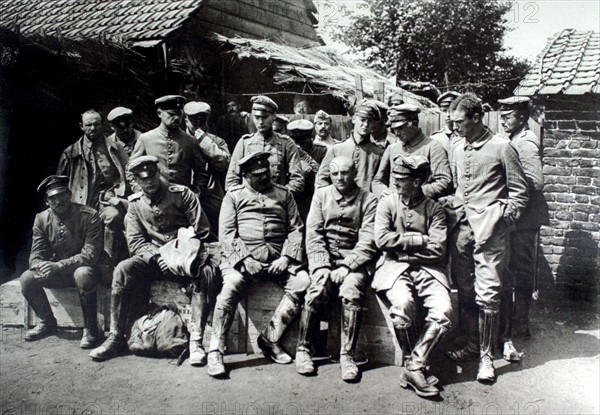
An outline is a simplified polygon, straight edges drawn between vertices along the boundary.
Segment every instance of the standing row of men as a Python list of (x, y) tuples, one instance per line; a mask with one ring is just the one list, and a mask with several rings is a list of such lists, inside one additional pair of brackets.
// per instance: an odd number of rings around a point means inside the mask
[[(62, 155), (58, 176), (51, 176), (39, 186), (50, 209), (36, 216), (30, 268), (21, 278), (23, 291), (41, 322), (25, 336), (30, 341), (55, 332), (56, 323), (41, 287), (74, 280), (80, 290), (86, 327), (81, 347), (96, 347), (103, 337), (96, 324), (95, 292), (106, 251), (117, 265), (112, 277), (110, 337), (89, 355), (96, 361), (114, 357), (126, 349), (127, 319), (132, 298), (148, 289), (151, 279), (175, 275), (191, 277), (190, 363), (208, 366), (209, 375), (218, 377), (226, 374), (223, 358), (226, 337), (238, 303), (252, 283), (263, 278), (280, 280), (286, 293), (257, 341), (264, 354), (279, 364), (293, 361), (278, 343), (291, 320), (302, 310), (295, 368), (301, 374), (314, 374), (311, 334), (321, 308), (335, 295), (342, 300), (341, 374), (345, 381), (357, 380), (360, 374), (354, 358), (365, 291), (370, 284), (389, 305), (396, 336), (406, 359), (399, 380), (422, 396), (437, 396), (437, 379), (426, 372), (431, 353), (450, 326), (451, 307), (448, 292), (446, 240), (451, 258), (452, 278), (459, 291), (460, 318), (469, 335), (466, 347), (449, 353), (454, 360), (479, 359), (478, 381), (494, 381), (492, 354), (499, 330), (500, 309), (506, 310), (502, 332), (505, 358), (518, 359), (511, 333), (513, 286), (522, 298), (532, 289), (522, 280), (532, 274), (535, 225), (520, 227), (526, 231), (509, 233), (527, 206), (530, 194), (539, 193), (543, 180), (537, 142), (527, 128), (527, 101), (516, 97), (503, 101), (503, 124), (512, 142), (492, 133), (482, 122), (483, 110), (480, 100), (472, 94), (445, 93), (439, 101), (448, 112), (446, 129), (427, 138), (418, 127), (419, 108), (401, 103), (390, 106), (371, 100), (362, 100), (355, 108), (351, 136), (337, 143), (321, 133), (322, 144), (312, 141), (314, 123), (300, 119), (287, 124), (292, 139), (272, 130), (278, 104), (265, 96), (252, 97), (252, 117), (258, 131), (241, 137), (230, 156), (226, 142), (208, 132), (209, 105), (199, 102), (186, 103), (182, 96), (167, 96), (155, 100), (160, 126), (142, 135), (132, 129), (131, 110), (116, 107), (107, 117), (115, 128), (115, 136), (105, 138), (99, 133), (102, 117), (93, 110), (82, 114), (83, 137)], [(171, 241), (182, 238), (184, 228), (191, 228), (186, 244), (198, 241), (193, 253), (172, 252)], [(213, 334), (207, 356), (202, 345), (205, 324), (214, 305)], [(218, 240), (221, 250), (221, 261), (207, 253), (206, 243)], [(425, 327), (417, 333), (417, 302), (426, 308)], [(320, 110), (314, 118), (321, 131), (327, 130), (328, 115)], [(513, 262), (507, 274), (505, 253), (510, 235)], [(124, 229), (128, 250), (119, 248)], [(180, 128), (185, 113), (186, 132)]]

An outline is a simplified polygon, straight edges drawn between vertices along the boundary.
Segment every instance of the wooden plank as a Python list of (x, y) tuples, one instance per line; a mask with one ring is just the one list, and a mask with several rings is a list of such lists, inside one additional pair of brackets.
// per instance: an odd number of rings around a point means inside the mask
[[(315, 38), (309, 36), (309, 33), (305, 33), (300, 30), (298, 22), (295, 22), (282, 17), (272, 18), (266, 26), (263, 21), (258, 17), (249, 18), (234, 16), (226, 12), (209, 7), (205, 7), (201, 15), (202, 29), (211, 29), (206, 26), (206, 22), (234, 32), (240, 31), (251, 35), (251, 37), (262, 39), (267, 38), (283, 39), (290, 41), (294, 44), (304, 45), (317, 42)], [(225, 33), (221, 30), (213, 30), (226, 36), (232, 36)]]
[(376, 84), (375, 92), (374, 90), (375, 99), (384, 102), (385, 100), (385, 86), (384, 82), (380, 81), (379, 80)]
[(21, 286), (18, 280), (13, 280), (1, 285), (0, 286), (0, 325), (5, 326), (25, 326), (27, 323), (27, 309), (26, 302), (21, 292)]
[(228, 14), (235, 19), (243, 19), (251, 21), (304, 36), (312, 34), (311, 39), (316, 39), (314, 27), (309, 22), (308, 16), (304, 10), (294, 5), (281, 2), (261, 2), (257, 5), (242, 1), (233, 2), (227, 1), (207, 5), (203, 10), (204, 11), (211, 8)]
[(359, 74), (355, 75), (355, 89), (356, 103), (363, 99), (364, 95), (363, 88), (362, 78)]

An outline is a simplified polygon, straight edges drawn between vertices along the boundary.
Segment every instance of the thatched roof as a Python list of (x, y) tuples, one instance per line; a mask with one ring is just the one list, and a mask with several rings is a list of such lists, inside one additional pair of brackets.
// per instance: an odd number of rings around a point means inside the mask
[(278, 44), (268, 41), (243, 38), (227, 38), (215, 33), (214, 38), (219, 42), (232, 46), (232, 52), (239, 60), (254, 59), (269, 61), (275, 68), (273, 79), (275, 84), (284, 86), (294, 84), (303, 84), (306, 90), (321, 93), (328, 93), (344, 101), (352, 101), (355, 94), (355, 75), (360, 75), (362, 79), (363, 91), (366, 97), (374, 97), (378, 82), (383, 82), (386, 99), (393, 93), (401, 93), (406, 103), (417, 105), (423, 108), (438, 108), (435, 104), (430, 100), (404, 90), (391, 83), (386, 77), (366, 68), (360, 66), (343, 57), (330, 47), (324, 46), (301, 48)]

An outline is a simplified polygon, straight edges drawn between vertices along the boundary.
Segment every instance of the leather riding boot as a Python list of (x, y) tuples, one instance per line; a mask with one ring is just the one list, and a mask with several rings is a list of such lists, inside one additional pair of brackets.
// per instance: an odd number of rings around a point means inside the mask
[(394, 327), (394, 333), (399, 345), (402, 352), (402, 356), (403, 366), (410, 355), (415, 344), (415, 340), (414, 329), (412, 325), (407, 327), (403, 328)]
[(513, 330), (512, 329), (514, 312), (513, 294), (513, 290), (503, 292), (501, 300), (499, 319), (499, 331), (500, 345), (503, 351), (503, 358), (508, 361), (513, 362), (520, 361), (520, 356), (513, 344), (512, 337)]
[(431, 397), (439, 395), (439, 389), (429, 382), (426, 378), (423, 369), (410, 370), (406, 367), (402, 367), (399, 380), (401, 387), (406, 388), (410, 385), (414, 390), (417, 395), (424, 397)]
[(477, 380), (481, 382), (491, 382), (495, 381), (495, 370), (493, 364), (493, 348), (496, 343), (498, 334), (499, 315), (499, 311), (495, 310), (481, 309), (479, 315), (480, 349), (480, 361), (477, 376)]
[(283, 364), (288, 364), (292, 362), (292, 358), (284, 351), (279, 342), (287, 327), (299, 311), (299, 307), (292, 300), (288, 295), (284, 295), (267, 326), (261, 333), (257, 339), (257, 343), (264, 355), (272, 360), (276, 363)]
[(39, 321), (35, 327), (26, 331), (23, 338), (27, 341), (36, 341), (56, 333), (57, 329), (57, 322), (54, 316), (45, 292), (43, 288), (36, 284), (27, 285), (27, 288), (22, 287), (22, 293), (36, 315)]
[[(394, 327), (394, 333), (402, 351), (402, 357), (403, 361), (402, 366), (406, 366), (406, 362), (410, 357), (415, 343), (414, 339), (415, 335), (413, 326), (409, 326), (408, 328), (398, 328)], [(439, 381), (438, 377), (431, 375), (426, 375), (427, 383), (432, 385), (436, 385)]]
[(450, 358), (458, 362), (462, 362), (472, 360), (476, 360), (480, 357), (479, 348), (479, 311), (477, 306), (473, 305), (465, 305), (463, 311), (463, 317), (465, 326), (467, 330), (467, 345), (461, 349), (453, 351), (449, 351), (445, 354)]
[(296, 370), (299, 374), (306, 375), (314, 374), (315, 370), (311, 355), (311, 344), (313, 331), (318, 323), (317, 312), (312, 307), (305, 306), (301, 314), (298, 338), (298, 344), (295, 361)]
[(410, 356), (406, 363), (406, 367), (410, 372), (418, 369), (425, 369), (428, 365), (431, 354), (447, 331), (447, 329), (435, 322), (429, 322), (425, 327), (422, 334), (414, 347)]
[(515, 338), (529, 339), (531, 337), (529, 325), (529, 316), (532, 299), (532, 292), (529, 290), (515, 290), (514, 312), (513, 317), (513, 332)]
[(106, 341), (100, 346), (90, 352), (89, 356), (96, 361), (103, 361), (120, 355), (127, 349), (126, 336), (126, 328), (129, 311), (129, 304), (128, 299), (123, 299), (123, 290), (113, 290), (111, 293), (111, 317), (110, 334)]
[(191, 299), (191, 316), (189, 326), (190, 337), (189, 350), (190, 354), (189, 359), (189, 363), (194, 366), (198, 366), (206, 364), (206, 354), (203, 345), (203, 341), (205, 329), (209, 313), (209, 305), (206, 297), (206, 293), (202, 292), (192, 292)]
[(127, 244), (123, 230), (112, 230), (105, 226), (104, 229), (104, 250), (108, 255), (111, 259), (113, 264), (117, 264), (121, 261), (127, 258), (129, 254)]
[(362, 307), (346, 304), (342, 304), (342, 319), (341, 342), (340, 358), (341, 372), (341, 378), (345, 381), (355, 381), (359, 378), (360, 374), (359, 370), (354, 360), (354, 356), (359, 334)]
[(89, 292), (80, 291), (79, 296), (82, 309), (84, 324), (83, 336), (80, 342), (80, 347), (83, 349), (87, 349), (95, 347), (103, 340), (104, 334), (103, 332), (99, 330), (97, 320), (97, 291), (96, 290)]
[(212, 326), (213, 332), (212, 334), (207, 362), (207, 370), (209, 375), (213, 377), (219, 377), (224, 376), (226, 372), (223, 360), (227, 339), (227, 335), (233, 321), (235, 314), (235, 309), (227, 308), (222, 308), (217, 306), (214, 310)]

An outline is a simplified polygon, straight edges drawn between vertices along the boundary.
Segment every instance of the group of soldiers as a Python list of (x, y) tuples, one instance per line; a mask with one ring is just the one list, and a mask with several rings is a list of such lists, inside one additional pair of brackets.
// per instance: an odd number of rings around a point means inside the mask
[[(63, 152), (56, 175), (47, 177), (37, 188), (49, 208), (35, 216), (29, 269), (21, 275), (22, 291), (40, 322), (25, 334), (25, 340), (36, 340), (55, 333), (58, 326), (42, 287), (76, 286), (79, 290), (85, 326), (80, 346), (91, 350), (90, 357), (97, 362), (112, 358), (127, 351), (128, 318), (133, 304), (155, 279), (176, 277), (190, 282), (189, 360), (192, 365), (207, 365), (209, 375), (220, 378), (227, 374), (223, 359), (227, 336), (239, 302), (255, 282), (269, 279), (282, 285), (285, 294), (256, 342), (266, 356), (281, 365), (294, 361), (298, 374), (314, 375), (314, 334), (325, 306), (339, 297), (342, 309), (340, 363), (342, 380), (359, 381), (361, 373), (354, 359), (365, 298), (369, 285), (387, 305), (404, 359), (399, 382), (424, 397), (438, 396), (437, 378), (428, 373), (432, 352), (450, 329), (453, 312), (449, 294), (451, 279), (458, 290), (458, 322), (466, 340), (462, 347), (447, 353), (454, 361), (479, 360), (477, 381), (494, 382), (493, 349), (499, 344), (507, 361), (521, 358), (512, 342), (514, 335), (529, 335), (528, 319), (537, 232), (544, 219), (541, 192), (543, 181), (538, 140), (528, 127), (528, 98), (514, 97), (500, 100), (502, 125), (509, 138), (494, 133), (483, 124), (483, 105), (475, 94), (448, 91), (437, 100), (446, 117), (445, 127), (428, 138), (419, 127), (419, 107), (403, 103), (401, 95), (392, 95), (387, 103), (366, 99), (357, 103), (352, 114), (353, 132), (344, 140), (331, 136), (332, 117), (320, 109), (311, 121), (301, 118), (291, 121), (277, 114), (278, 105), (267, 96), (253, 96), (251, 114), (256, 131), (230, 143), (209, 132), (210, 105), (172, 94), (155, 100), (160, 126), (143, 134), (135, 129), (132, 109), (116, 107), (106, 117), (115, 133), (107, 137), (102, 134), (103, 117), (92, 109), (81, 114), (82, 137)], [(97, 324), (97, 286), (111, 277), (110, 333), (107, 340)], [(282, 337), (295, 316), (301, 315), (295, 360), (280, 346)], [(204, 330), (212, 312), (212, 332), (208, 353), (203, 349)], [(207, 247), (218, 245), (218, 255)]]

